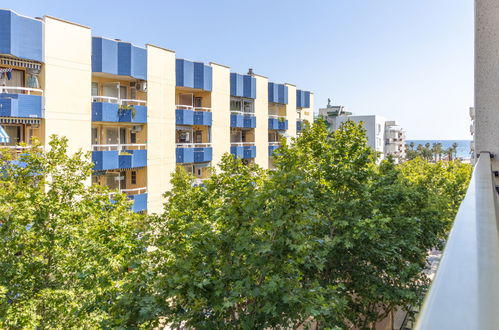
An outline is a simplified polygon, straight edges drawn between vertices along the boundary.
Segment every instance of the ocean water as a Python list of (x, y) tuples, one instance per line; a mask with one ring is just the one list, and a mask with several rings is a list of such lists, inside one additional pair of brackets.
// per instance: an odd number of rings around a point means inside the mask
[(458, 144), (457, 151), (457, 157), (467, 159), (471, 158), (471, 140), (406, 140), (406, 144), (409, 144), (410, 142), (414, 142), (416, 148), (418, 144), (424, 145), (429, 142), (431, 146), (435, 143), (441, 143), (444, 150), (452, 146), (453, 142)]

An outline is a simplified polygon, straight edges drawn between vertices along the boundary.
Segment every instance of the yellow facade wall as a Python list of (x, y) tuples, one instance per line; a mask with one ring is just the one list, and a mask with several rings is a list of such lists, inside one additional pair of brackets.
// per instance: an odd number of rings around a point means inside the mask
[(268, 79), (262, 76), (254, 75), (256, 82), (255, 114), (256, 118), (255, 138), (256, 152), (255, 163), (264, 169), (268, 168), (268, 107)]
[(163, 194), (170, 189), (170, 183), (171, 175), (175, 170), (176, 165), (175, 148), (175, 56), (174, 52), (151, 45), (147, 45), (147, 75), (148, 79), (147, 104), (148, 108), (147, 119), (147, 142), (148, 156), (147, 163), (148, 213), (157, 213), (162, 211), (164, 199)]
[(67, 137), (69, 141), (68, 152), (73, 153), (81, 149), (85, 151), (91, 151), (91, 30), (86, 27), (50, 17), (44, 16), (44, 62), (43, 69), (41, 74), (45, 93), (45, 111), (44, 130), (45, 144), (49, 141), (50, 135), (54, 134)]
[(288, 121), (288, 129), (286, 135), (288, 138), (288, 142), (291, 142), (291, 138), (296, 138), (296, 122), (298, 117), (296, 110), (296, 86), (289, 84), (285, 84), (288, 88), (288, 103), (286, 106), (286, 118)]
[(212, 92), (211, 96), (212, 116), (212, 143), (213, 151), (212, 166), (216, 166), (220, 161), (224, 153), (230, 153), (230, 68), (214, 63), (210, 63), (212, 70)]

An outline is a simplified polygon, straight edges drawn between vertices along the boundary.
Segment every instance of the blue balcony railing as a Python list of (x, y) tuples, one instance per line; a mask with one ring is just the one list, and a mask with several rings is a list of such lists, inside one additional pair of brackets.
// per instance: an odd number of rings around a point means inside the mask
[(231, 121), (230, 123), (231, 127), (250, 128), (256, 128), (256, 117), (252, 114), (233, 114), (235, 113), (231, 114)]
[(102, 102), (92, 102), (92, 121), (113, 122), (145, 123), (147, 123), (147, 107), (144, 105), (130, 105), (134, 109), (120, 107), (120, 105), (116, 103)]
[(302, 121), (298, 121), (300, 120), (296, 121), (296, 128), (297, 132), (301, 132), (302, 130)]
[(135, 212), (143, 212), (147, 211), (147, 197), (148, 197), (147, 193), (144, 193), (140, 194), (130, 195), (127, 197), (133, 201), (132, 210)]
[(271, 142), (268, 148), (268, 154), (269, 156), (273, 156), (276, 149), (278, 149), (280, 146), (278, 142)]
[(0, 87), (0, 117), (12, 117), (35, 118), (42, 118), (43, 115), (42, 110), (42, 95), (23, 94), (34, 92), (42, 94), (42, 90), (18, 87)]
[(92, 161), (94, 164), (94, 170), (99, 171), (117, 169), (138, 168), (147, 166), (147, 150), (145, 150), (145, 144), (132, 144), (126, 145), (93, 145), (94, 151), (92, 151)]
[(177, 105), (176, 114), (176, 125), (197, 125), (212, 126), (212, 113), (208, 110), (212, 110), (208, 108), (196, 108), (188, 106)]
[(437, 272), (418, 318), (415, 329), (499, 329), (499, 314), (496, 309), (499, 304), (499, 234), (498, 214), (499, 206), (494, 176), (492, 172), (491, 161), (491, 155), (487, 152), (482, 152), (475, 167), (466, 195), (459, 209), (445, 247)]
[(285, 120), (284, 117), (282, 117), (272, 116), (272, 117), (268, 119), (269, 129), (272, 130), (287, 130), (288, 128), (288, 120)]
[(247, 143), (242, 143), (238, 144), (233, 144), (231, 147), (231, 154), (238, 158), (245, 159), (255, 158), (256, 156), (256, 146), (252, 145), (244, 145)]
[(198, 144), (177, 144), (176, 153), (176, 163), (189, 163), (208, 162), (212, 160), (212, 148), (209, 144), (203, 143)]

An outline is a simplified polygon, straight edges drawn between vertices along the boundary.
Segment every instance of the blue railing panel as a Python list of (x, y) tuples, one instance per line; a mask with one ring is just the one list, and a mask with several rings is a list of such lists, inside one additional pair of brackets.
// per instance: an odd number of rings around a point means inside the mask
[(275, 151), (275, 150), (279, 148), (279, 146), (269, 146), (268, 149), (268, 154), (269, 156), (273, 156)]
[(194, 162), (207, 162), (212, 160), (212, 148), (210, 147), (206, 147), (204, 148), (194, 148)]
[(0, 54), (8, 54), (19, 58), (31, 60), (39, 62), (43, 62), (42, 45), (42, 21), (35, 19), (33, 19), (18, 15), (10, 10), (0, 10)]
[(125, 169), (130, 168), (147, 167), (147, 150), (125, 150), (119, 153), (119, 168)]
[(179, 163), (193, 163), (194, 161), (194, 148), (176, 148), (176, 162)]
[(212, 114), (211, 112), (199, 111), (195, 111), (194, 114), (194, 125), (212, 126)]
[(118, 151), (114, 150), (110, 151), (92, 151), (92, 161), (94, 165), (93, 169), (97, 171), (115, 169), (119, 168), (119, 162)]
[(120, 111), (118, 104), (113, 103), (101, 102), (92, 102), (92, 121), (115, 122), (143, 123), (147, 123), (147, 106), (142, 106), (134, 105), (134, 110), (130, 109), (121, 109)]
[(133, 201), (132, 211), (136, 212), (142, 212), (147, 211), (147, 193), (143, 193), (145, 194), (141, 194), (131, 195), (127, 197)]
[(200, 62), (192, 62), (187, 60), (181, 59), (176, 59), (176, 86), (193, 88), (200, 89), (208, 91), (212, 91), (212, 67)]
[(179, 125), (194, 125), (194, 111), (192, 110), (180, 109), (176, 109), (176, 124)]
[(42, 118), (42, 96), (37, 95), (19, 94), (12, 94), (2, 93), (0, 96), (0, 116), (5, 117), (15, 117), (38, 118)]

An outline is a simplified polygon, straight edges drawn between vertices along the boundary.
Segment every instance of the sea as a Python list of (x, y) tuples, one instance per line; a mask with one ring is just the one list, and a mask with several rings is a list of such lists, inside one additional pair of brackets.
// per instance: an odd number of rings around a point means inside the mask
[(416, 148), (418, 144), (424, 145), (429, 142), (431, 146), (435, 143), (441, 143), (444, 150), (452, 146), (453, 142), (458, 144), (457, 151), (457, 157), (464, 159), (471, 159), (471, 140), (406, 140), (406, 144), (414, 142)]

